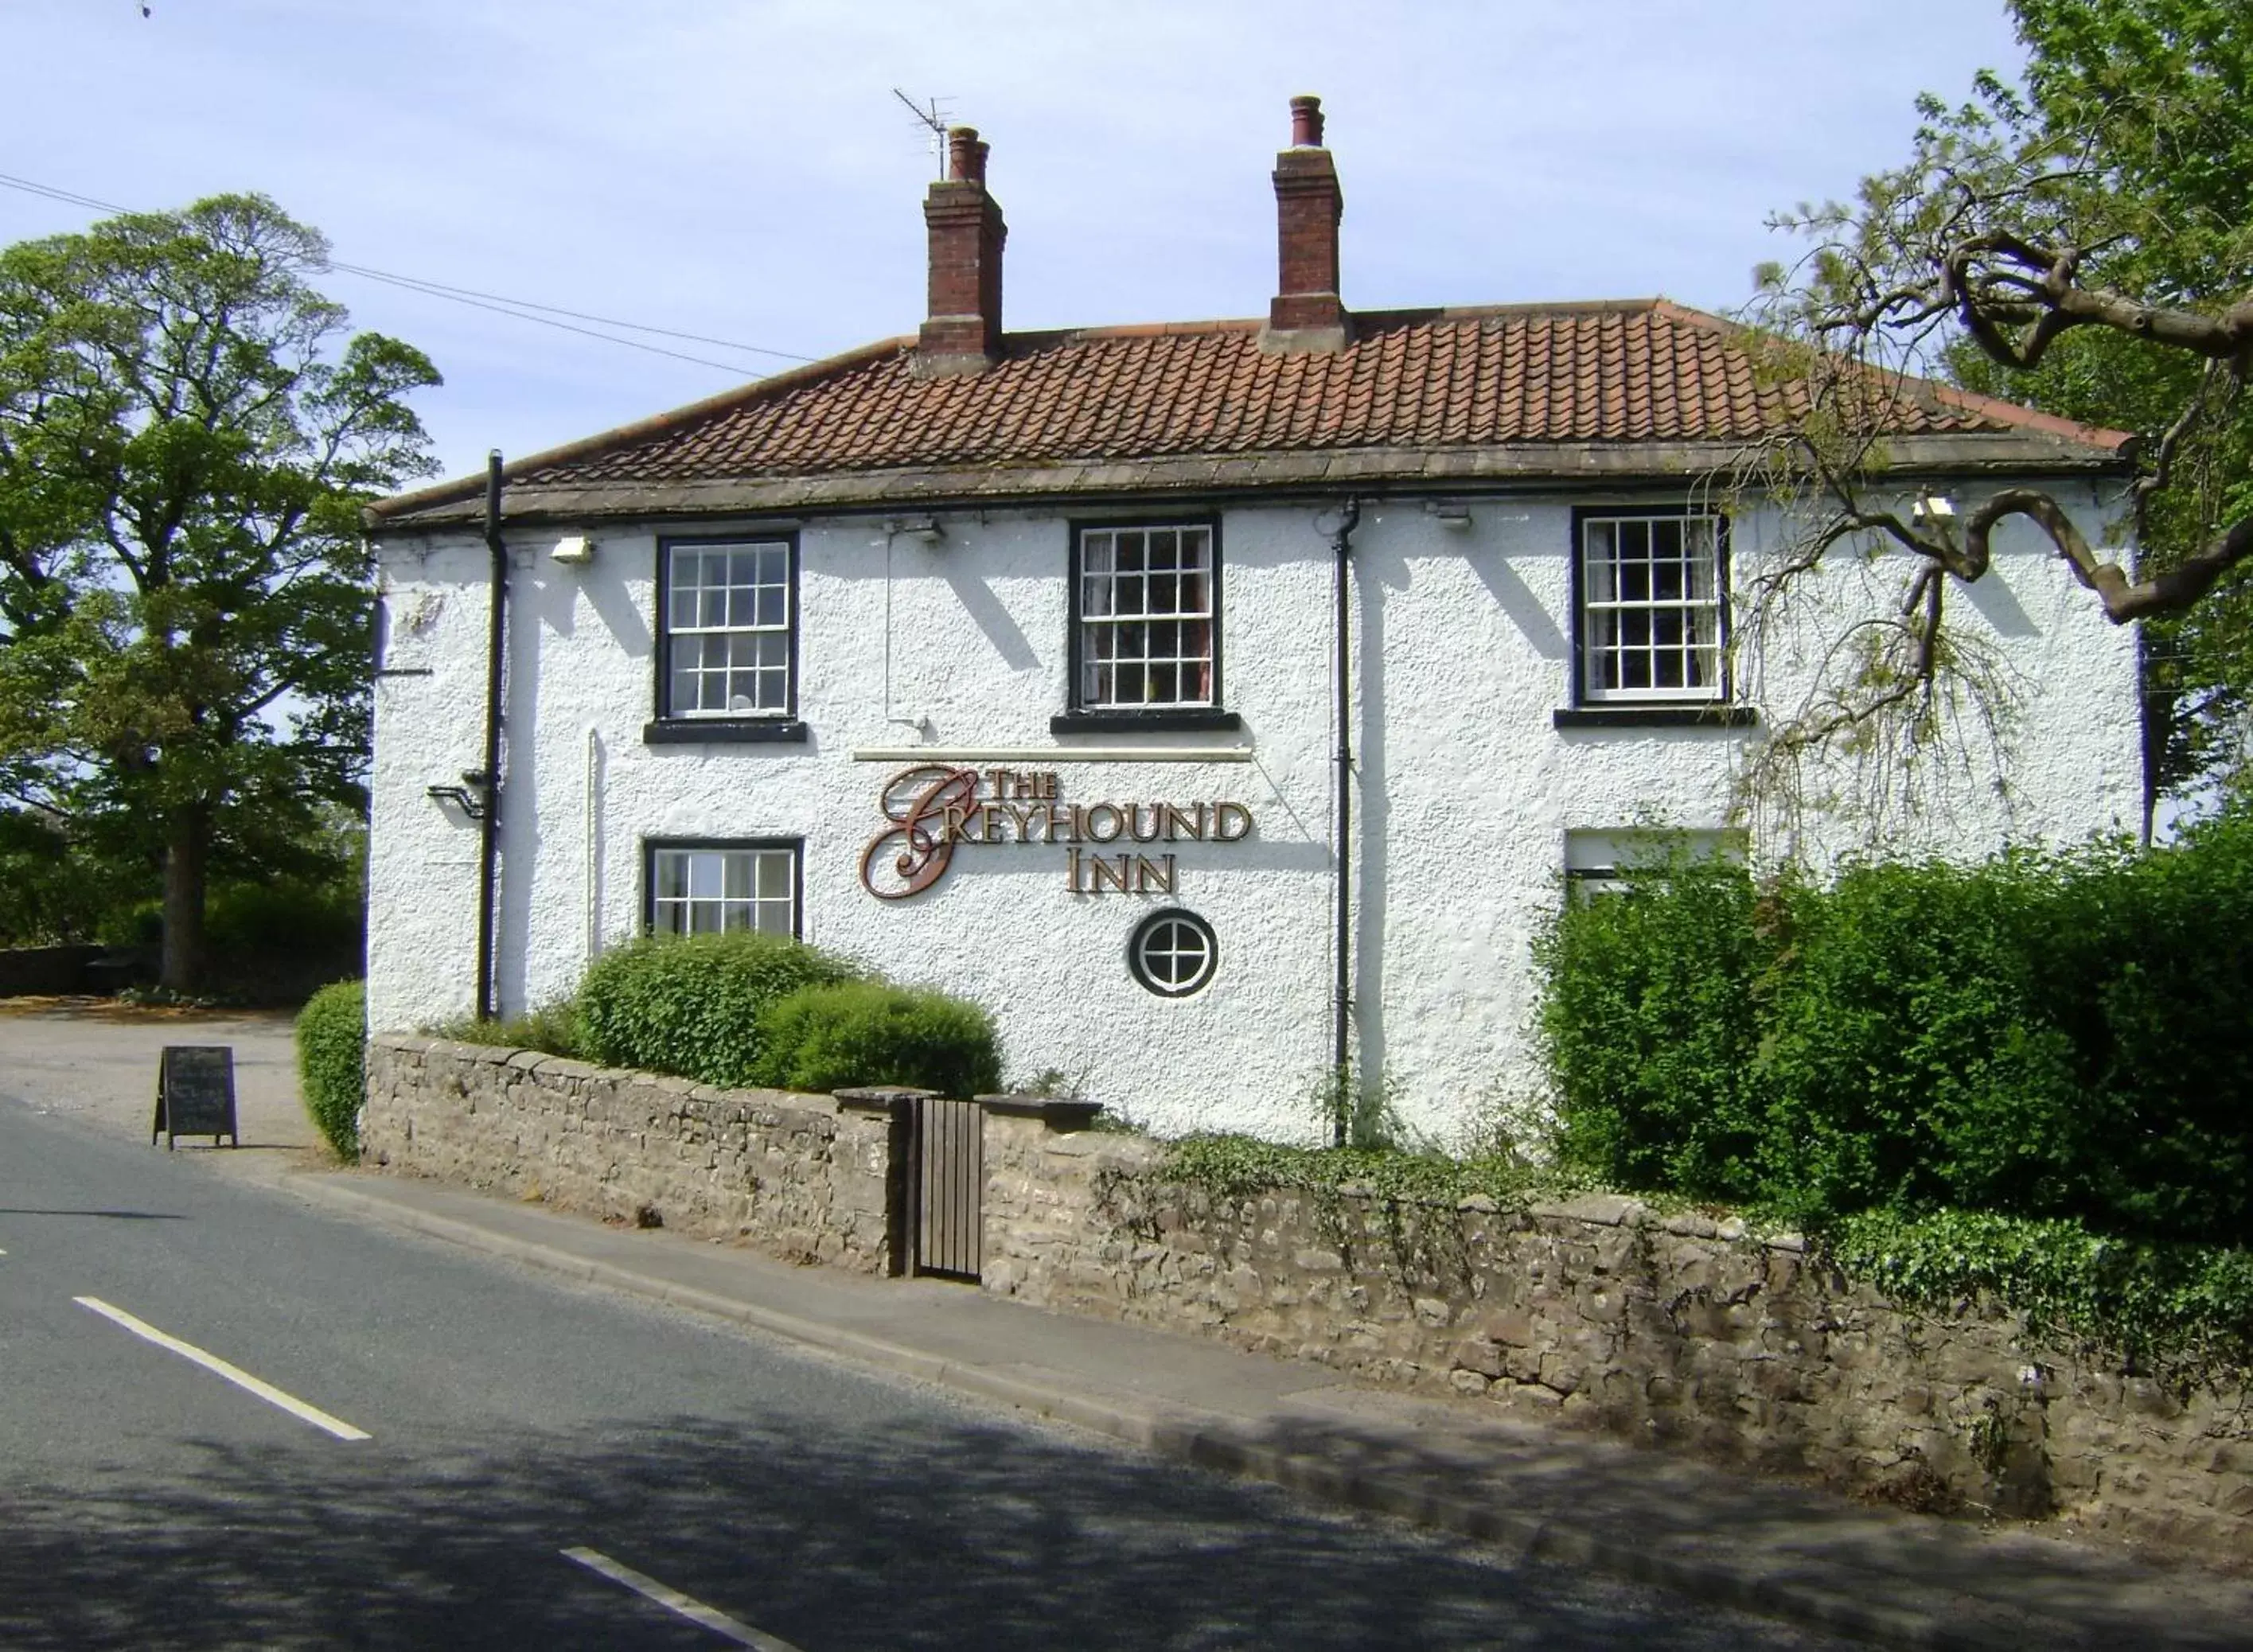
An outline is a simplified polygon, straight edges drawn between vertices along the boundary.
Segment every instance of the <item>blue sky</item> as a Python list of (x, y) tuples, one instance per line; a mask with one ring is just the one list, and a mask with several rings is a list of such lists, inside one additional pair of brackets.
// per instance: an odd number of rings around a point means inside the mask
[[(171, 207), (221, 190), (261, 189), (331, 237), (339, 261), (809, 357), (914, 329), (924, 307), (921, 193), (934, 168), (927, 139), (890, 92), (933, 98), (993, 144), (989, 180), (1010, 221), (1006, 308), (1012, 328), (1263, 314), (1273, 282), (1273, 154), (1287, 138), (1289, 94), (1321, 94), (1346, 194), (1342, 275), (1348, 304), (1365, 308), (1665, 294), (1710, 309), (1741, 303), (1755, 262), (1789, 250), (1761, 222), (1772, 208), (1837, 194), (1905, 155), (1920, 89), (1960, 99), (1977, 68), (2020, 63), (2001, 0), (1496, 0), (1496, 3), (1334, 3), (852, 0), (0, 0), (0, 53), (12, 68), (0, 112), (0, 172), (131, 207)], [(433, 355), (448, 381), (420, 403), (449, 473), (478, 467), (493, 445), (514, 457), (709, 394), (787, 361), (676, 340), (647, 340), (734, 366), (684, 363), (338, 274), (327, 284), (362, 325), (406, 338)], [(86, 209), (0, 187), (0, 241), (83, 227)]]

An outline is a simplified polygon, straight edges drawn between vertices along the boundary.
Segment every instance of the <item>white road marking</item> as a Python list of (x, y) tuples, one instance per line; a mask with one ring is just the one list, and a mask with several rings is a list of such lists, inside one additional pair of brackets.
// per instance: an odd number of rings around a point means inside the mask
[(269, 1403), (347, 1442), (371, 1439), (368, 1433), (287, 1393), (226, 1361), (157, 1328), (126, 1312), (94, 1297), (81, 1296), (72, 1300), (140, 1337), (191, 1361)]
[(793, 1645), (743, 1623), (590, 1548), (580, 1547), (561, 1551), (567, 1558), (636, 1592), (641, 1595), (741, 1646), (755, 1649), (755, 1652), (799, 1652)]

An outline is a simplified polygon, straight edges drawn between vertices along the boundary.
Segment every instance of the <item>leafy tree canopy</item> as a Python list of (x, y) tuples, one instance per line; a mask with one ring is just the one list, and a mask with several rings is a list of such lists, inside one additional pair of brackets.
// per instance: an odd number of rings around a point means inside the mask
[(373, 602), (356, 517), (360, 504), (432, 469), (408, 394), (440, 381), (429, 359), (409, 345), (371, 333), (345, 337), (347, 316), (310, 284), (326, 265), (327, 243), (262, 196), (213, 197), (178, 213), (136, 214), (0, 251), (0, 798), (119, 862), (164, 867), (165, 984), (192, 987), (199, 963), (204, 889), (213, 858), (238, 867), (271, 864), (313, 833), (321, 805), (358, 801), (367, 752), (367, 682)]
[[(1856, 673), (1783, 742), (1860, 739), (1889, 715), (1935, 733), (1949, 678), (1971, 658), (1943, 624), (1946, 586), (1984, 574), (1991, 531), (2012, 515), (2034, 522), (2115, 622), (2147, 621), (2152, 750), (2159, 778), (2177, 784), (2233, 757), (2229, 735), (2253, 676), (2253, 595), (2240, 570), (2253, 551), (2253, 412), (2243, 393), (2253, 355), (2253, 10), (2240, 0), (2011, 0), (2029, 62), (2021, 87), (1985, 73), (1955, 108), (1928, 95), (1907, 164), (1864, 180), (1856, 200), (1778, 215), (1810, 244), (1796, 267), (1768, 267), (1754, 319), (1799, 351), (1779, 353), (1814, 387), (1803, 426), (1754, 467), (1765, 478), (1827, 502), (1786, 584), (1839, 544), (1888, 541), (1915, 558), (1908, 599), (1864, 638)], [(1959, 522), (1902, 513), (1882, 501), (1885, 408), (1870, 368), (1948, 372), (1967, 387), (2136, 436), (2128, 512), (2141, 551), (2132, 568), (2091, 547), (2054, 497), (2036, 488), (2006, 489)]]

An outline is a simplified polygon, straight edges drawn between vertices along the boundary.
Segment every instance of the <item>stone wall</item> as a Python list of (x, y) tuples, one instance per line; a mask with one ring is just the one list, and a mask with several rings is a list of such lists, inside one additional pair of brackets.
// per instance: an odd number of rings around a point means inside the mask
[(367, 1049), (367, 1102), (360, 1132), (366, 1161), (617, 1220), (748, 1241), (768, 1250), (868, 1272), (889, 1268), (889, 1123), (887, 1114), (854, 1112), (830, 1098), (780, 1091), (715, 1089), (680, 1078), (610, 1070), (537, 1053), (389, 1035), (372, 1038)]
[[(2253, 1564), (2253, 1412), (2242, 1391), (2175, 1387), (2032, 1337), (2017, 1316), (1984, 1302), (1946, 1314), (1919, 1313), (1842, 1279), (1790, 1236), (1753, 1236), (1738, 1223), (1661, 1212), (1615, 1195), (1511, 1210), (1479, 1197), (1442, 1207), (1269, 1189), (1228, 1200), (1162, 1178), (1163, 1146), (1141, 1137), (1050, 1128), (1086, 1111), (1001, 1104), (985, 1116), (984, 1288), (1054, 1309), (1205, 1335), (1261, 1353), (1315, 1361), (1376, 1383), (1465, 1397), (1516, 1416), (1596, 1429), (1919, 1508), (2055, 1519), (2138, 1546)], [(887, 1106), (861, 1111), (826, 1097), (711, 1087), (509, 1050), (387, 1035), (371, 1041), (363, 1140), (369, 1161), (623, 1221), (643, 1220), (866, 1272), (891, 1270), (903, 1159)]]
[(2016, 1316), (1985, 1304), (1943, 1317), (1905, 1309), (1812, 1262), (1796, 1237), (1754, 1237), (1736, 1223), (1659, 1214), (1632, 1200), (1604, 1195), (1515, 1212), (1475, 1197), (1453, 1208), (1399, 1208), (1370, 1197), (1269, 1191), (1227, 1201), (1156, 1177), (1162, 1148), (1131, 1136), (1046, 1133), (1036, 1121), (991, 1116), (987, 1122), (986, 1288), (1052, 1308), (1213, 1335), (1245, 1349), (1320, 1362), (1384, 1384), (1469, 1396), (1519, 1416), (1603, 1430), (1916, 1507), (2058, 1519), (2136, 1544), (2239, 1564), (2253, 1561), (2253, 1423), (2243, 1391), (2180, 1391), (2031, 1339)]
[(0, 949), (0, 997), (73, 993), (87, 991), (87, 966), (110, 949), (96, 945), (66, 945), (43, 947)]

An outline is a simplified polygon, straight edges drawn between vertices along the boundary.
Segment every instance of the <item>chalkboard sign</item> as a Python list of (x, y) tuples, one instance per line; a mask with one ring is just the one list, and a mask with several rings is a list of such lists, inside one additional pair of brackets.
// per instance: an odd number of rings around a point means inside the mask
[(170, 1150), (178, 1134), (211, 1135), (216, 1147), (220, 1135), (228, 1136), (231, 1146), (239, 1146), (232, 1049), (227, 1046), (167, 1046), (162, 1049), (151, 1144), (163, 1135)]

